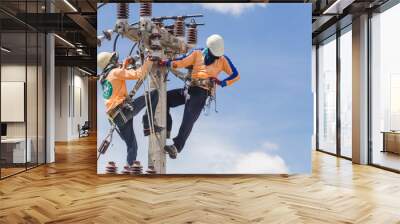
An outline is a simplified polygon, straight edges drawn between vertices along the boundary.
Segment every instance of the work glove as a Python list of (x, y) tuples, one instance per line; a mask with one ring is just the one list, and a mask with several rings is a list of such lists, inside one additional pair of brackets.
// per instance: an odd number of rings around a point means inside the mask
[(216, 78), (213, 77), (210, 79), (218, 85), (222, 87), (228, 86), (227, 85), (226, 81), (222, 80), (224, 81), (222, 81)]
[(222, 88), (223, 87), (227, 86), (227, 82), (224, 80), (219, 82), (221, 83), (219, 84)]
[(218, 79), (214, 77), (209, 78), (211, 79), (211, 81), (218, 85), (222, 84), (220, 83), (222, 82)]
[(127, 65), (134, 65), (135, 64), (135, 60), (130, 56), (126, 58), (123, 63), (123, 67), (126, 68), (129, 66)]

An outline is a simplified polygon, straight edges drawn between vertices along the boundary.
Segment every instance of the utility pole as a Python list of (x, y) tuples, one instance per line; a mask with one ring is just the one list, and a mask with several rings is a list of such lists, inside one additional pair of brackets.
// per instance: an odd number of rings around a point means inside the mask
[(151, 75), (153, 78), (150, 84), (150, 88), (154, 89), (158, 88), (159, 96), (159, 101), (155, 112), (154, 119), (154, 123), (165, 128), (159, 133), (155, 133), (149, 136), (148, 162), (148, 166), (149, 168), (153, 167), (156, 173), (162, 174), (166, 174), (166, 155), (163, 149), (166, 143), (166, 139), (167, 101), (167, 90), (166, 79), (168, 71), (165, 67), (161, 68), (158, 66), (156, 66)]
[[(139, 16), (139, 21), (129, 25), (129, 3), (118, 3), (117, 8), (117, 20), (114, 29), (103, 31), (103, 35), (98, 36), (98, 44), (100, 47), (102, 40), (111, 40), (114, 32), (131, 40), (133, 42), (137, 43), (141, 52), (149, 52), (151, 58), (154, 62), (151, 70), (147, 78), (150, 79), (150, 90), (157, 89), (159, 94), (159, 98), (154, 117), (154, 124), (164, 128), (161, 132), (157, 133), (152, 132), (149, 138), (148, 161), (148, 165), (149, 169), (154, 169), (156, 174), (166, 174), (166, 155), (164, 149), (166, 143), (167, 97), (167, 85), (166, 85), (168, 70), (165, 66), (160, 66), (158, 60), (172, 59), (181, 54), (186, 53), (197, 44), (197, 25), (203, 25), (195, 22), (194, 17), (202, 17), (202, 14), (191, 15), (152, 17), (152, 2), (145, 2), (140, 3)], [(163, 23), (167, 20), (174, 20), (174, 24), (166, 25)], [(193, 18), (189, 24), (184, 23), (186, 18)], [(188, 28), (187, 40), (185, 40), (185, 29), (186, 25)]]

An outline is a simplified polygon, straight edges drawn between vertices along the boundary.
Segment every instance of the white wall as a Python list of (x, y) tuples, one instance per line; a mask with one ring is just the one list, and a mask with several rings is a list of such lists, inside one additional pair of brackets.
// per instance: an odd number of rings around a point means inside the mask
[(56, 67), (55, 70), (55, 141), (66, 141), (68, 138), (68, 115), (69, 117), (68, 110), (68, 106), (69, 108), (68, 102), (69, 98), (68, 93), (69, 84), (68, 67)]
[(85, 75), (77, 69), (72, 67), (56, 67), (56, 80), (55, 84), (56, 88), (55, 95), (55, 124), (56, 128), (55, 137), (55, 141), (68, 141), (76, 139), (79, 137), (78, 129), (78, 125), (83, 125), (88, 119), (88, 78), (82, 75)]
[[(5, 64), (1, 66), (1, 80), (4, 81), (16, 81), (25, 82), (26, 68), (24, 63), (24, 65), (14, 64)], [(25, 129), (26, 125), (25, 122), (8, 122), (7, 125), (7, 137), (25, 137)], [(1, 108), (1, 110), (5, 110), (8, 108)]]
[(81, 71), (75, 69), (74, 81), (73, 86), (74, 84), (74, 90), (72, 98), (74, 99), (74, 110), (75, 112), (72, 121), (72, 136), (77, 137), (79, 133), (77, 128), (78, 124), (83, 125), (85, 121), (88, 121), (88, 78), (83, 76), (84, 74), (80, 72)]
[[(8, 82), (22, 82), (26, 83), (25, 77), (27, 68), (28, 74), (36, 74), (36, 66), (28, 66), (17, 64), (3, 64), (1, 67), (1, 81)], [(25, 130), (26, 122), (7, 122), (7, 137), (25, 137)], [(27, 97), (28, 104), (35, 99), (36, 101), (36, 89), (26, 89), (31, 90), (34, 92), (27, 91)], [(36, 124), (36, 114), (27, 113), (29, 123), (34, 120)], [(7, 108), (1, 108), (1, 110), (7, 110)], [(32, 84), (36, 85), (36, 81)], [(28, 128), (32, 126), (31, 123)], [(30, 137), (29, 132), (28, 133), (28, 137)], [(29, 82), (33, 82), (30, 79)], [(33, 83), (28, 83), (31, 84)], [(36, 131), (36, 126), (35, 129)]]
[[(40, 163), (44, 163), (44, 153), (45, 141), (44, 137), (45, 133), (44, 127), (45, 123), (44, 116), (44, 90), (43, 88), (44, 84), (43, 80), (44, 76), (41, 66), (31, 65), (25, 66), (25, 64), (15, 64), (4, 64), (1, 66), (2, 82), (24, 82), (26, 85), (26, 107), (25, 105), (21, 108), (22, 112), (27, 114), (26, 120), (21, 122), (7, 122), (7, 137), (12, 138), (25, 138), (25, 134), (29, 140), (31, 150), (32, 160), (34, 163), (38, 157)], [(13, 113), (10, 108), (2, 107), (2, 112)], [(8, 97), (3, 95), (2, 97)]]

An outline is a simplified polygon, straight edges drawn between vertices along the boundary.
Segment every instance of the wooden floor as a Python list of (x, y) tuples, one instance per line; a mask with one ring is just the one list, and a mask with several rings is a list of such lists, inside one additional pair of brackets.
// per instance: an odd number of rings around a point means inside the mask
[(1, 168), (1, 176), (2, 178), (5, 177), (21, 172), (26, 170), (26, 168), (25, 167), (21, 168), (20, 167), (16, 168)]
[(198, 176), (180, 177), (174, 176), (160, 178), (123, 176), (96, 176), (96, 146), (95, 138), (86, 138), (82, 141), (57, 145), (57, 163), (40, 167), (0, 181), (0, 223), (165, 223), (342, 223), (400, 223), (400, 175), (372, 167), (353, 165), (348, 161), (317, 152), (313, 154), (313, 175), (277, 176)]

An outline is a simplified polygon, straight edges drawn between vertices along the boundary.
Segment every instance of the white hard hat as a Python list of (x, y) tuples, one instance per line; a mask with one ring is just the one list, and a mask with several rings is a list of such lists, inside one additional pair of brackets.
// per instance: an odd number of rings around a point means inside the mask
[(224, 42), (223, 38), (219, 35), (217, 34), (213, 34), (207, 38), (207, 43), (206, 41), (207, 46), (213, 55), (219, 57), (223, 55), (224, 55)]
[(113, 57), (114, 53), (110, 52), (102, 52), (97, 55), (97, 67), (99, 67), (101, 69), (105, 69), (108, 64), (109, 64), (112, 57)]

